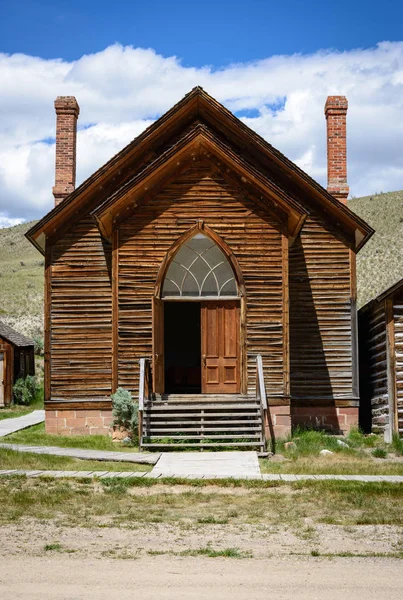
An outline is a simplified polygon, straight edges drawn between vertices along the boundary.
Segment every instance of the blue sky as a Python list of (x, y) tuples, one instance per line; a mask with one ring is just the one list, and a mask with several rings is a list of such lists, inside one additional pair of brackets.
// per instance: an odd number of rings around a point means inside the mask
[(20, 52), (45, 58), (76, 59), (87, 53), (97, 52), (114, 43), (152, 49), (166, 56), (176, 55), (181, 58), (184, 65), (202, 66), (209, 65), (219, 68), (234, 62), (242, 62), (265, 58), (274, 54), (311, 53), (324, 48), (343, 50), (370, 47), (381, 41), (398, 41), (402, 38), (403, 2), (398, 0), (338, 0), (334, 1), (312, 0), (287, 0), (274, 2), (269, 0), (204, 0), (200, 2), (176, 0), (120, 0), (114, 3), (105, 0), (0, 0), (0, 29), (1, 51), (8, 53)]
[(362, 0), (269, 2), (261, 0), (200, 2), (120, 0), (114, 3), (99, 0), (0, 0), (0, 226), (41, 217), (53, 206), (55, 116), (53, 102), (57, 95), (75, 95), (80, 106), (77, 165), (78, 185), (196, 85), (201, 86), (320, 183), (326, 186), (326, 129), (323, 110), (327, 95), (339, 94), (348, 96), (348, 180), (353, 197), (403, 188), (403, 2)]

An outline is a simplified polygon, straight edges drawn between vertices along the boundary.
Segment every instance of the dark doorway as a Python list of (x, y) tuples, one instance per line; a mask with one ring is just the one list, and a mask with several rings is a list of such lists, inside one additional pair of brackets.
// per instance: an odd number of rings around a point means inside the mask
[(165, 368), (165, 393), (201, 394), (201, 303), (197, 302), (164, 302), (164, 346)]

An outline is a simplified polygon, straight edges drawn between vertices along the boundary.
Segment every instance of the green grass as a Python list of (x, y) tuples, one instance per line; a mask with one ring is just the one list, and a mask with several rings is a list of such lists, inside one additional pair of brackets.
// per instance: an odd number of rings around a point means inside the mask
[(0, 448), (0, 470), (12, 469), (35, 470), (59, 470), (82, 471), (143, 471), (151, 471), (151, 466), (143, 464), (138, 464), (123, 462), (101, 461), (76, 459), (71, 457), (66, 457), (47, 455), (41, 455), (30, 453), (21, 452)]
[(35, 400), (28, 406), (14, 404), (8, 407), (0, 409), (0, 420), (19, 417), (28, 414), (34, 410), (43, 409), (44, 405), (43, 396), (43, 387), (40, 387), (36, 396)]
[(138, 451), (137, 447), (124, 445), (122, 442), (113, 442), (110, 437), (102, 435), (59, 436), (51, 435), (45, 433), (45, 424), (42, 423), (1, 438), (0, 440), (6, 443), (15, 443), (29, 445), (55, 446), (67, 448), (77, 448), (112, 451)]
[(354, 198), (348, 202), (348, 207), (370, 224), (377, 231), (374, 235), (357, 255), (357, 271), (358, 303), (360, 307), (402, 278), (403, 277), (403, 190), (395, 192), (383, 193), (360, 198)]
[[(286, 439), (280, 440), (276, 445), (277, 452), (283, 454), (287, 460), (283, 462), (276, 462), (269, 459), (261, 459), (260, 464), (262, 473), (324, 474), (381, 475), (403, 475), (403, 462), (393, 461), (388, 458), (388, 452), (401, 454), (402, 446), (398, 438), (394, 439), (393, 444), (386, 445), (381, 436), (373, 435), (365, 435), (356, 429), (352, 429), (348, 435), (344, 437), (329, 435), (322, 431), (298, 429)], [(322, 457), (319, 452), (324, 449), (330, 450), (334, 454)], [(287, 441), (294, 441), (294, 446), (290, 448), (285, 447)], [(339, 444), (338, 440), (344, 442), (348, 447)], [(377, 458), (384, 459), (381, 463)]]
[(43, 329), (43, 300), (44, 278), (44, 258), (25, 237), (25, 233), (35, 222), (31, 222), (0, 230), (0, 319), (4, 319), (7, 323), (22, 333), (32, 337), (38, 335), (42, 335)]
[[(245, 524), (284, 525), (297, 529), (308, 520), (312, 526), (319, 523), (335, 524), (345, 526), (376, 524), (403, 526), (403, 484), (365, 483), (342, 481), (306, 481), (287, 484), (279, 482), (276, 486), (265, 482), (250, 488), (246, 482), (236, 484), (232, 480), (226, 487), (219, 482), (201, 482), (197, 487), (184, 482), (173, 489), (170, 481), (131, 479), (116, 483), (109, 483), (105, 480), (32, 479), (16, 476), (0, 478), (0, 523), (18, 522), (27, 518), (54, 519), (61, 525), (92, 527), (120, 527), (132, 529), (150, 523), (161, 523), (178, 526), (186, 530), (211, 526), (208, 519), (209, 515), (226, 522), (221, 526), (234, 525), (238, 528)], [(204, 516), (207, 520), (205, 525), (199, 522)]]

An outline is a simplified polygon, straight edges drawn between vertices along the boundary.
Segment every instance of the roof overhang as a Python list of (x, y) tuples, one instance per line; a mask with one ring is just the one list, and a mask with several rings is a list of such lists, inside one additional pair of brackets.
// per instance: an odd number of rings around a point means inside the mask
[(267, 179), (262, 173), (273, 170), (272, 181), (276, 181), (277, 187), (283, 189), (283, 195), (292, 196), (303, 202), (305, 198), (313, 199), (320, 207), (326, 217), (348, 235), (352, 247), (357, 252), (374, 233), (373, 229), (298, 167), (241, 121), (200, 87), (196, 87), (179, 102), (84, 182), (57, 206), (27, 232), (26, 237), (44, 254), (47, 239), (55, 238), (59, 231), (73, 222), (84, 212), (94, 211), (98, 218), (97, 206), (116, 193), (118, 196), (132, 172), (143, 174), (144, 164), (153, 161), (163, 147), (176, 135), (198, 120), (210, 125), (212, 130), (219, 130), (228, 143), (230, 147), (242, 149), (239, 153), (247, 157), (249, 162), (254, 164), (256, 173)]
[(139, 206), (155, 195), (171, 181), (197, 161), (207, 162), (246, 194), (249, 194), (259, 201), (267, 210), (286, 222), (290, 237), (297, 236), (308, 213), (300, 204), (234, 152), (203, 125), (199, 124), (137, 175), (92, 212), (102, 235), (111, 240), (113, 229)]

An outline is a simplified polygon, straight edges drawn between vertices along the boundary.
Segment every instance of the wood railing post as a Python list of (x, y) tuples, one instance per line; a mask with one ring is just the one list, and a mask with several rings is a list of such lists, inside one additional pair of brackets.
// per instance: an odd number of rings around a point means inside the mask
[(138, 411), (138, 430), (139, 446), (140, 452), (142, 449), (143, 427), (143, 418), (144, 404), (145, 388), (146, 384), (145, 380), (146, 372), (146, 359), (142, 358), (139, 361), (140, 368), (139, 385)]

